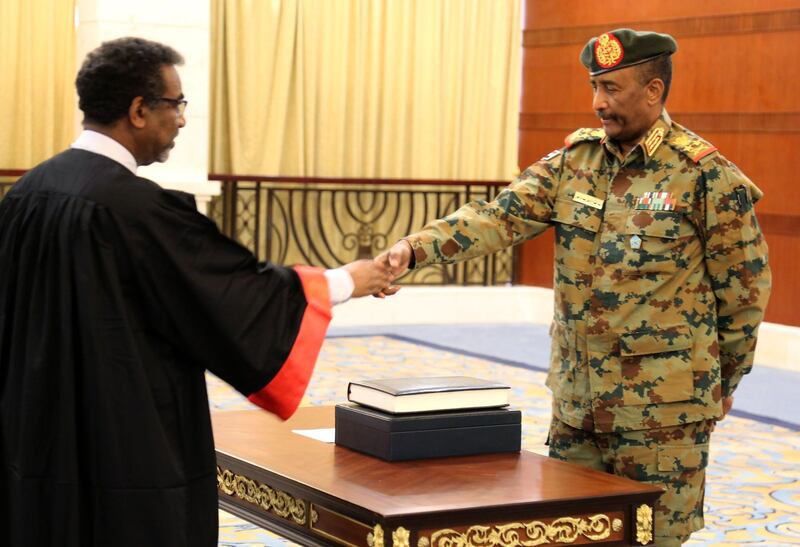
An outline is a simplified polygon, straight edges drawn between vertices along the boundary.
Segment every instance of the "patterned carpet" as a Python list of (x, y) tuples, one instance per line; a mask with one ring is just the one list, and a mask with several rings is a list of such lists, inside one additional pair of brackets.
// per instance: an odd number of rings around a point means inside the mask
[[(688, 546), (706, 545), (721, 546), (756, 545), (767, 546), (800, 545), (800, 433), (780, 426), (739, 417), (730, 416), (718, 425), (713, 438), (705, 510), (706, 529), (694, 534)], [(510, 397), (513, 405), (523, 410), (523, 449), (546, 455), (545, 439), (550, 412), (550, 396), (544, 385), (545, 374), (539, 371), (448, 351), (389, 336), (357, 336), (327, 338), (303, 404), (314, 405), (334, 404), (345, 401), (347, 380), (357, 378), (438, 375), (466, 375), (494, 379), (514, 386)], [(296, 545), (220, 510), (219, 547), (253, 547)], [(230, 387), (209, 374), (208, 381), (212, 408), (215, 412), (252, 408), (250, 404)]]

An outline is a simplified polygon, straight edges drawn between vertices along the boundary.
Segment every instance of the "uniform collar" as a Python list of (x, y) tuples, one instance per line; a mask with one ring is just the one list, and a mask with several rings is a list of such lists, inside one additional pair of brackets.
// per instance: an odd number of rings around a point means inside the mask
[(137, 166), (136, 160), (129, 150), (117, 141), (105, 135), (95, 131), (89, 130), (83, 130), (73, 144), (72, 142), (71, 148), (84, 150), (104, 156), (122, 165), (134, 174), (136, 174)]
[[(667, 110), (663, 108), (661, 114), (638, 144), (629, 152), (628, 157), (638, 148), (641, 148), (645, 162), (650, 159), (661, 144), (670, 130), (672, 122)], [(623, 157), (620, 147), (605, 135), (601, 141), (606, 151), (622, 161)]]
[(669, 132), (672, 124), (671, 119), (665, 108), (663, 109), (661, 115), (642, 139), (637, 146), (642, 148), (645, 160), (646, 162), (651, 158), (662, 143)]

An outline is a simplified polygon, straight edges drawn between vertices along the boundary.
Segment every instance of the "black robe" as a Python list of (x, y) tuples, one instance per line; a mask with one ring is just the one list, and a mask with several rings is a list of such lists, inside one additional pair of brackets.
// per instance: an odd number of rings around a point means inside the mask
[(293, 269), (258, 264), (250, 252), (219, 233), (214, 223), (197, 212), (190, 195), (164, 190), (104, 156), (81, 150), (68, 150), (27, 172), (0, 203), (0, 496), (0, 545), (7, 547), (146, 547), (216, 546), (218, 529), (215, 458), (204, 375), (206, 368), (247, 396), (263, 388), (279, 371), (295, 342), (307, 305), (301, 280)]

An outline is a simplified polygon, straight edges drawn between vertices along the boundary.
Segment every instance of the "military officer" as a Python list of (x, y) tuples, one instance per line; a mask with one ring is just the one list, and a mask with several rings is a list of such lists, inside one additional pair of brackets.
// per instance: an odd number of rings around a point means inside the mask
[(577, 130), (566, 138), (565, 145), (529, 167), (491, 202), (476, 201), (404, 238), (379, 257), (398, 272), (435, 263), (450, 263), (488, 254), (535, 237), (551, 226), (555, 231), (555, 310), (551, 328), (552, 352), (547, 384), (553, 393), (552, 420), (549, 438), (550, 456), (661, 486), (665, 491), (655, 506), (655, 544), (661, 546), (679, 545), (703, 525), (703, 494), (710, 436), (716, 422), (730, 410), (734, 390), (752, 365), (757, 335), (772, 284), (766, 245), (752, 207), (763, 193), (711, 144), (671, 119), (664, 106), (670, 87), (675, 40), (669, 35), (620, 28), (591, 39), (579, 54), (593, 91), (592, 106), (603, 127)]

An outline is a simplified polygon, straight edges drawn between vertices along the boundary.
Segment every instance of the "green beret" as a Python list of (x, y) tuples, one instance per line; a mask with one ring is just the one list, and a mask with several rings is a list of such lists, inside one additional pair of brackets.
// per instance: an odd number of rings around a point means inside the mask
[(622, 28), (611, 31), (590, 39), (583, 49), (580, 55), (581, 62), (589, 71), (592, 76), (643, 63), (657, 57), (664, 55), (671, 55), (677, 51), (677, 43), (670, 35)]

